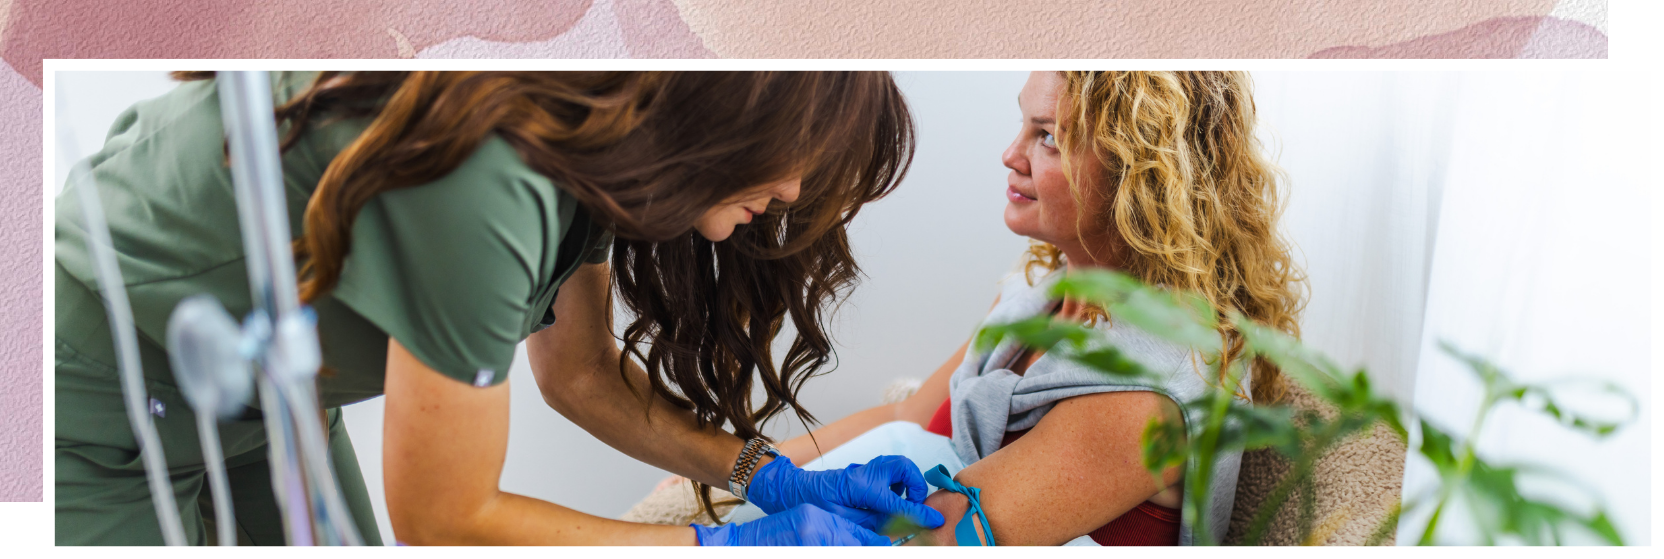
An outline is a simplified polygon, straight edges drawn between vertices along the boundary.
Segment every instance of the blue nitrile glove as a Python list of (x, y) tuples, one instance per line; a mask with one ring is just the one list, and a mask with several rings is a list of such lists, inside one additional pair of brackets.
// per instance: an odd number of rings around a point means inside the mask
[(928, 488), (917, 466), (904, 456), (878, 456), (865, 465), (857, 464), (839, 470), (807, 471), (797, 467), (785, 456), (776, 457), (756, 472), (746, 491), (747, 500), (770, 514), (801, 504), (811, 504), (850, 520), (869, 530), (878, 530), (893, 516), (901, 516), (925, 528), (935, 528), (944, 524), (944, 518), (938, 511), (923, 504)]
[(850, 521), (811, 505), (799, 505), (788, 510), (745, 523), (731, 524), (713, 528), (696, 524), (691, 525), (696, 531), (698, 545), (706, 546), (889, 546), (892, 540), (859, 526)]

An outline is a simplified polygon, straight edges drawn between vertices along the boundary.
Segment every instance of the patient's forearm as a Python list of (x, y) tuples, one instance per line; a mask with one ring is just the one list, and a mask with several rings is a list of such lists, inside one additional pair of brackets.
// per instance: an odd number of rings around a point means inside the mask
[(945, 362), (910, 396), (901, 402), (867, 409), (813, 431), (813, 439), (806, 434), (777, 445), (781, 452), (798, 464), (803, 464), (849, 441), (871, 429), (889, 422), (900, 420), (914, 422), (925, 428), (939, 407), (948, 397), (948, 382), (953, 371), (964, 358), (969, 342), (965, 343)]
[(887, 404), (858, 412), (813, 431), (812, 436), (807, 434), (780, 443), (777, 447), (780, 452), (792, 460), (795, 464), (802, 465), (878, 426), (896, 420), (896, 404)]

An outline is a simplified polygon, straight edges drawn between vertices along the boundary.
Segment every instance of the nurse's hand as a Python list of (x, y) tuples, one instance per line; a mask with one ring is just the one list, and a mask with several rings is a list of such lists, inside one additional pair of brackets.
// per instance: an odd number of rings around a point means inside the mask
[(747, 500), (770, 514), (802, 504), (810, 504), (852, 521), (869, 530), (878, 530), (893, 516), (900, 516), (924, 528), (933, 529), (945, 523), (941, 513), (923, 504), (928, 488), (917, 466), (908, 459), (900, 456), (879, 456), (866, 464), (850, 466), (839, 470), (807, 471), (797, 467), (786, 457), (780, 456), (758, 469), (747, 489)]
[(694, 524), (699, 546), (888, 546), (891, 540), (826, 511), (810, 505), (799, 505), (788, 510), (745, 523), (724, 525), (715, 528)]

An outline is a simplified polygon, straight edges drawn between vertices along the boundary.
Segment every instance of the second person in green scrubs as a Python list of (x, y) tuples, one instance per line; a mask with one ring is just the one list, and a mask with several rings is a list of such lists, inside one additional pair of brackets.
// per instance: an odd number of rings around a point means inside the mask
[[(317, 309), (325, 366), (318, 391), (329, 414), (331, 453), (360, 530), (373, 543), (377, 532), (338, 407), (385, 393), (384, 478), (394, 533), (402, 542), (426, 544), (885, 544), (872, 530), (893, 514), (933, 528), (941, 516), (921, 504), (926, 488), (914, 464), (888, 458), (834, 472), (804, 472), (785, 459), (759, 459), (747, 494), (772, 515), (754, 523), (716, 528), (639, 525), (601, 518), (497, 489), (507, 445), (510, 363), (517, 343), (525, 341), (538, 388), (551, 406), (605, 442), (634, 457), (709, 485), (724, 487), (748, 438), (762, 438), (758, 424), (788, 408), (804, 416), (795, 393), (831, 356), (823, 313), (856, 279), (844, 227), (861, 206), (893, 190), (911, 160), (913, 131), (907, 108), (889, 75), (881, 73), (278, 73), (272, 79), (303, 300)], [(186, 296), (210, 292), (239, 317), (251, 309), (215, 86), (205, 75), (181, 75), (186, 84), (125, 111), (89, 164), (104, 204), (139, 331), (147, 387), (189, 538), (204, 542), (203, 467), (191, 413), (173, 380), (163, 340), (169, 313)], [(59, 196), (55, 221), (56, 528), (59, 544), (159, 544), (159, 530), (120, 396), (111, 342), (73, 193)], [(241, 540), (282, 544), (258, 409), (221, 426)], [(770, 346), (789, 317), (797, 336), (779, 368)], [(635, 318), (618, 337), (611, 331), (613, 291)], [(760, 407), (750, 404), (755, 380), (766, 395)]]

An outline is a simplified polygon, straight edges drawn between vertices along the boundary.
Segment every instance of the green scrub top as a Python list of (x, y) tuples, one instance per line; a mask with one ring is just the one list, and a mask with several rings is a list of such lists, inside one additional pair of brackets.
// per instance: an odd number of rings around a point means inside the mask
[[(427, 366), (459, 381), (482, 387), (504, 381), (517, 343), (555, 320), (550, 309), (559, 286), (583, 262), (604, 261), (611, 239), (569, 195), (525, 164), (506, 141), (491, 135), (457, 169), (431, 183), (377, 194), (357, 214), (338, 287), (314, 302), (324, 362), (333, 372), (319, 377), (321, 404), (328, 409), (330, 459), (353, 517), (367, 543), (380, 543), (374, 513), (338, 406), (382, 395), (388, 339), (396, 339)], [(136, 104), (116, 119), (103, 148), (89, 160), (132, 306), (149, 403), (189, 542), (209, 542), (212, 514), (193, 414), (174, 381), (165, 346), (167, 320), (180, 299), (200, 293), (212, 294), (240, 319), (252, 309), (215, 83), (185, 82), (166, 95)], [(57, 197), (54, 254), (55, 535), (58, 544), (161, 544), (158, 524), (122, 398), (110, 330), (89, 257), (76, 184)], [(246, 544), (282, 544), (284, 540), (267, 461), (265, 429), (256, 413), (219, 423), (240, 540)], [(291, 231), (300, 234), (304, 209), (327, 165), (369, 125), (368, 119), (333, 120), (321, 114), (282, 159)], [(316, 73), (273, 73), (273, 102), (283, 103), (309, 86)]]
[[(456, 170), (432, 183), (380, 193), (363, 206), (351, 230), (351, 247), (335, 290), (314, 302), (325, 366), (333, 371), (320, 377), (321, 404), (331, 408), (382, 395), (388, 338), (396, 339), (425, 365), (449, 377), (480, 387), (504, 382), (518, 341), (554, 322), (551, 306), (559, 286), (583, 262), (604, 262), (611, 241), (571, 196), (528, 166), (505, 140), (492, 134)], [(164, 346), (167, 318), (182, 298), (201, 293), (214, 294), (239, 320), (252, 309), (231, 176), (225, 160), (223, 126), (214, 81), (185, 82), (164, 96), (138, 103), (120, 115), (108, 134), (104, 148), (89, 159), (133, 309), (145, 373), (152, 381), (173, 384)], [(75, 184), (57, 197), (55, 221), (55, 330), (58, 352), (115, 367), (114, 350), (88, 251)], [(282, 158), (291, 232), (301, 233), (303, 211), (328, 163), (366, 129), (370, 119), (330, 120), (323, 114)], [(316, 73), (273, 73), (273, 103), (282, 103), (310, 86)]]

